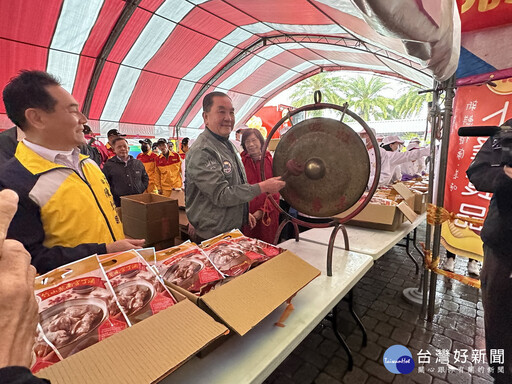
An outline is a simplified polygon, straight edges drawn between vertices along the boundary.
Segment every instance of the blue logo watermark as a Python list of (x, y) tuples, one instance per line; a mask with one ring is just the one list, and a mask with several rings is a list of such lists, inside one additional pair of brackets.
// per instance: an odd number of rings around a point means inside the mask
[(410, 373), (414, 370), (415, 364), (411, 353), (407, 347), (400, 345), (393, 345), (386, 350), (383, 357), (383, 360), (385, 368), (392, 373), (397, 374), (406, 374)]

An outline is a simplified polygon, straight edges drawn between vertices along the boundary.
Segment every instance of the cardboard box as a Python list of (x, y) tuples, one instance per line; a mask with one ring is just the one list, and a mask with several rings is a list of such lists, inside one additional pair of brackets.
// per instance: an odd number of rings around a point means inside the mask
[(174, 291), (182, 293), (197, 305), (215, 318), (220, 320), (236, 333), (243, 336), (273, 311), (311, 281), (320, 275), (320, 271), (289, 251), (285, 252), (237, 277), (222, 286), (199, 297), (173, 284), (166, 282)]
[(414, 192), (415, 196), (414, 207), (414, 211), (418, 214), (420, 214), (426, 211), (427, 207), (427, 200), (428, 194), (426, 193)]
[(270, 151), (275, 151), (277, 147), (278, 143), (279, 145), (280, 138), (272, 138), (269, 143), (267, 150)]
[(179, 211), (179, 223), (180, 227), (183, 227), (186, 231), (186, 227), (187, 229), (189, 223), (185, 210), (181, 209)]
[(138, 384), (155, 383), (175, 370), (203, 348), (229, 332), (227, 328), (214, 320), (182, 295), (175, 295), (179, 303), (74, 355), (60, 362), (38, 372), (37, 376), (50, 379), (52, 384), (101, 384)]
[(145, 244), (145, 247), (149, 248), (151, 247), (155, 248), (155, 251), (157, 251), (175, 246), (176, 244), (177, 246), (176, 240), (176, 236), (175, 238), (163, 240), (155, 243)]
[[(416, 220), (417, 215), (414, 211), (415, 197), (414, 193), (401, 183), (398, 183), (391, 186), (406, 200), (395, 206), (389, 206), (370, 203), (356, 216), (346, 224), (362, 227), (390, 231), (395, 231), (406, 219), (412, 222)], [(334, 217), (342, 218), (354, 211), (358, 205), (358, 203), (348, 210)]]
[(178, 201), (174, 199), (154, 194), (140, 194), (136, 195), (121, 196), (122, 219), (124, 234), (132, 238), (145, 239), (147, 244), (153, 244), (164, 240), (173, 239), (179, 235), (179, 228)]
[(180, 189), (181, 190), (172, 190), (170, 198), (178, 201), (178, 204), (179, 208), (185, 208), (185, 195), (184, 191)]
[[(179, 227), (180, 233), (179, 238), (183, 241), (187, 240), (189, 239), (188, 230), (188, 226), (189, 222), (186, 213), (184, 209), (180, 208), (179, 211)], [(176, 245), (178, 244), (180, 243), (176, 243)]]
[(407, 186), (415, 195), (414, 210), (416, 213), (420, 214), (426, 211), (427, 206), (428, 190), (428, 180), (424, 180), (420, 181), (406, 181), (402, 183)]

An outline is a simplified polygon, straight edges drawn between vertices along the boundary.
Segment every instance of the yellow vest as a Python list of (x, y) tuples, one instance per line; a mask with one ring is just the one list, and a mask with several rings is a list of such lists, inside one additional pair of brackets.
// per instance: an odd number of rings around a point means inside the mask
[(84, 155), (80, 155), (80, 164), (85, 180), (73, 169), (54, 163), (43, 158), (20, 142), (17, 147), (16, 157), (24, 167), (38, 178), (28, 196), (40, 207), (41, 219), (45, 234), (44, 246), (49, 248), (55, 246), (74, 247), (84, 243), (104, 243), (108, 244), (125, 238), (121, 222), (117, 215), (108, 182), (96, 163)]

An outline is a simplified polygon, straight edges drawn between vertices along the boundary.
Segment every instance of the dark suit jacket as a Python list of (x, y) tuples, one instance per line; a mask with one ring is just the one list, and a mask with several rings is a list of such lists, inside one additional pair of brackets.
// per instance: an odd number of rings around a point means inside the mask
[(18, 142), (17, 141), (17, 127), (15, 126), (11, 128), (0, 133), (0, 166), (5, 163), (14, 156)]

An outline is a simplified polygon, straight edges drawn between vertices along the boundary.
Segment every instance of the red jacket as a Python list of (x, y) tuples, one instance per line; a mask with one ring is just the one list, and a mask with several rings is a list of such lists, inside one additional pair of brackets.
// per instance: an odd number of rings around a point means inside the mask
[(86, 135), (88, 134), (84, 135), (88, 143), (92, 146), (98, 149), (99, 152), (101, 157), (101, 168), (105, 162), (110, 158), (108, 150), (104, 144), (100, 141), (96, 139), (93, 135)]
[[(243, 227), (243, 232), (246, 236), (259, 239), (272, 244), (274, 243), (274, 239), (279, 225), (279, 212), (269, 200), (265, 204), (267, 193), (262, 193), (252, 200), (249, 204), (249, 212), (253, 213), (259, 210), (265, 209), (269, 211), (268, 215), (264, 214), (263, 220), (258, 220), (256, 226), (252, 229), (248, 226)], [(255, 162), (246, 151), (242, 151), (241, 155), (249, 184), (256, 184), (261, 182), (260, 169), (260, 161)], [(265, 175), (267, 179), (273, 177), (272, 166), (273, 160), (271, 154), (267, 151), (265, 155)], [(273, 195), (274, 199), (278, 204), (280, 195), (277, 193)], [(270, 223), (267, 227), (263, 221), (270, 219)]]

